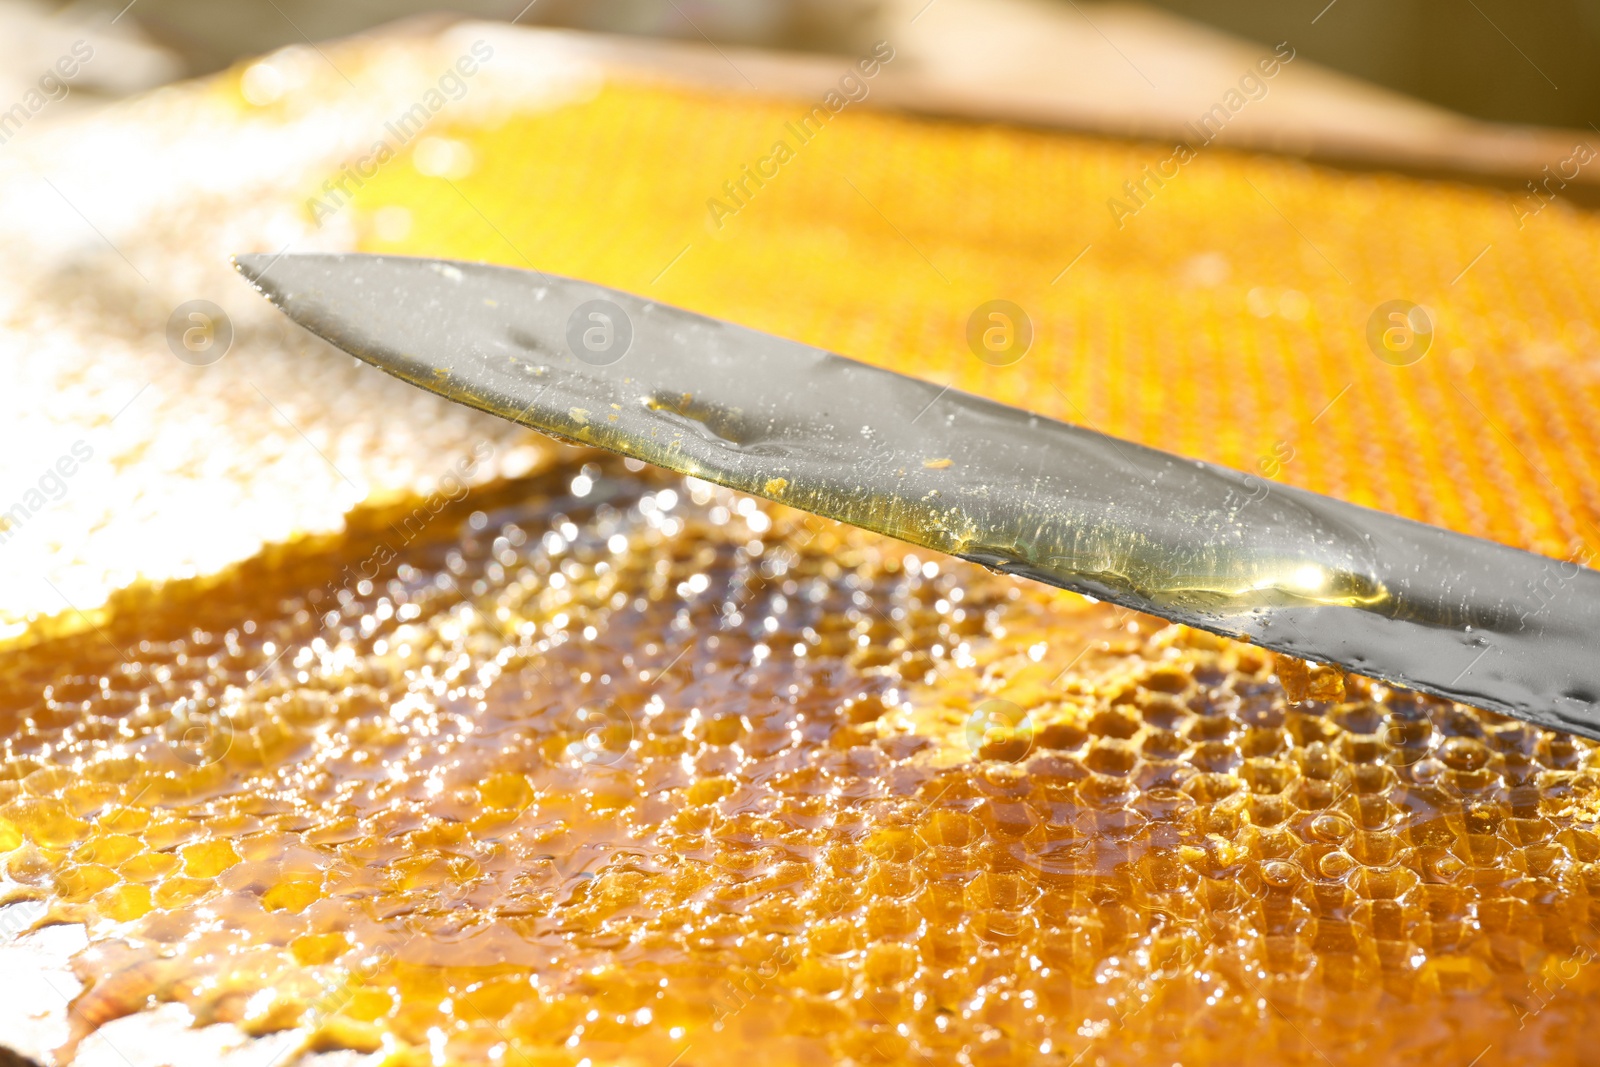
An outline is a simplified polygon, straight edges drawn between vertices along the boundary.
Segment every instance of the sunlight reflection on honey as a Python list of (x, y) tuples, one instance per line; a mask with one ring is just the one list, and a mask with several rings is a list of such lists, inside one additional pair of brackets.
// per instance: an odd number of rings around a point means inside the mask
[(105, 635), (129, 648), (130, 664), (93, 634), (12, 656), (4, 685), (7, 750), (0, 819), (7, 896), (45, 900), (54, 919), (88, 922), (92, 941), (74, 964), (91, 985), (76, 1003), (78, 1032), (161, 1000), (186, 1003), (199, 1021), (235, 1020), (253, 1033), (301, 1028), (311, 1048), (431, 1050), (448, 1062), (629, 1063), (854, 1060), (1156, 1063), (1227, 1058), (1243, 1034), (1271, 1060), (1404, 1052), (1416, 1031), (1396, 1021), (1426, 1012), (1441, 1047), (1535, 1039), (1555, 1048), (1594, 979), (1584, 966), (1600, 840), (1580, 803), (1593, 749), (1584, 742), (1348, 678), (1292, 704), (1259, 651), (947, 560), (931, 561), (881, 537), (581, 452), (543, 475), (481, 489), (420, 525), (403, 508), (357, 513), (345, 537), (293, 547)]
[[(203, 576), (158, 598), (135, 588), (100, 625), (0, 660), (0, 892), (89, 925), (80, 1029), (167, 1000), (259, 1032), (294, 1026), (313, 1047), (388, 1048), (399, 1062), (707, 1065), (724, 1062), (1167, 1064), (1593, 1063), (1600, 805), (1592, 745), (1258, 652), (664, 476), (581, 455), (543, 476), (487, 486), (418, 527), (415, 502), (356, 510), (339, 536), (292, 537), (339, 527), (344, 480), (418, 492), (486, 429), (295, 342), (247, 330), (236, 362), (162, 381), (118, 418), (106, 465), (6, 545), (19, 576), (52, 562), (52, 580), (87, 609), (131, 577)], [(1497, 191), (1212, 151), (1127, 235), (1107, 228), (1102, 201), (1146, 156), (1148, 145), (852, 110), (727, 233), (706, 236), (704, 197), (794, 112), (790, 101), (614, 83), (577, 106), (532, 105), (484, 81), (440, 133), (470, 144), (478, 169), (451, 188), (398, 159), (339, 220), (372, 249), (525, 263), (634, 290), (1195, 457), (1253, 471), (1278, 436), (1296, 446), (1289, 482), (1560, 557), (1593, 517), (1596, 219), (1575, 210), (1518, 227)], [(303, 201), (459, 50), (371, 41), (331, 53), (362, 89), (307, 54), (311, 82), (267, 111), (245, 107), (230, 77), (119, 106), (115, 121), (39, 142), (75, 173), (68, 190), (136, 262), (190, 278), (201, 255), (276, 249), (310, 231)], [(86, 424), (61, 415), (118, 412), (169, 356), (127, 317), (128, 267), (107, 250), (103, 273), (53, 264), (52, 287), (7, 289), (6, 351), (27, 364), (7, 453), (35, 478)], [(1442, 332), (1430, 357), (1404, 371), (1373, 361), (1358, 333), (1373, 303), (1399, 294), (1439, 308)], [(1000, 292), (1028, 306), (1040, 341), (1009, 373), (970, 360), (960, 337), (972, 304)], [(182, 144), (208, 189), (175, 186), (166, 144)], [(1294, 317), (1256, 308), (1258, 294), (1292, 293), (1310, 306)], [(1261, 198), (1264, 193), (1352, 280), (1336, 276)], [(58, 611), (56, 594), (30, 588), (13, 609)], [(31, 251), (7, 279), (40, 280)], [(1096, 246), (1056, 285), (1066, 257)]]

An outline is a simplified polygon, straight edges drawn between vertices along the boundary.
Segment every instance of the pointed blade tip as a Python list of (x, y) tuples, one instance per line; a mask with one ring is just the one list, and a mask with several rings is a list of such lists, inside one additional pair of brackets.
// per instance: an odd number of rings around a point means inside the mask
[(240, 253), (230, 257), (232, 266), (254, 289), (271, 299), (271, 294), (266, 290), (262, 279), (274, 261), (274, 257), (261, 253)]

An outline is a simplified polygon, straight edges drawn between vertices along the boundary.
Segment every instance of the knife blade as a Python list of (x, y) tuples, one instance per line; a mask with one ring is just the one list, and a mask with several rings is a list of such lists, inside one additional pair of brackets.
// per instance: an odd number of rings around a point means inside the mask
[(423, 389), (563, 439), (600, 447), (984, 565), (1208, 631), (1553, 728), (1600, 739), (1600, 572), (1275, 483), (1263, 495), (1260, 480), (856, 361), (799, 343), (580, 280), (486, 264), (367, 254), (238, 255), (238, 271), (292, 320), (345, 351)]

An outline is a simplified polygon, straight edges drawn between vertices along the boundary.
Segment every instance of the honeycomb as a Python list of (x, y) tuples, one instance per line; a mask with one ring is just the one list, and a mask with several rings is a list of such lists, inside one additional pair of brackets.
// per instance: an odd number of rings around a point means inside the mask
[[(382, 171), (360, 191), (362, 250), (481, 260), (578, 277), (730, 320), (1147, 445), (1562, 559), (1600, 558), (1600, 435), (1591, 414), (1600, 403), (1600, 297), (1588, 280), (1600, 273), (1600, 217), (1560, 197), (1536, 217), (1518, 220), (1518, 195), (1464, 183), (1345, 171), (1209, 147), (1120, 229), (1109, 217), (1106, 200), (1163, 153), (1154, 147), (1072, 135), (848, 110), (720, 229), (708, 221), (707, 200), (795, 115), (794, 101), (613, 83), (588, 102), (489, 126), (460, 123), (438, 132), (475, 162), (470, 173), (447, 180), (401, 164)], [(1375, 309), (1397, 298), (1431, 308), (1432, 343), (1414, 364), (1393, 367), (1375, 356), (1365, 333)], [(975, 358), (966, 333), (974, 310), (997, 297), (1017, 304), (1032, 322), (1032, 347), (1006, 367)]]
[(10, 897), (47, 900), (51, 921), (87, 922), (92, 944), (74, 962), (88, 987), (74, 1005), (77, 1034), (162, 1000), (258, 1034), (298, 1028), (308, 1049), (387, 1050), (405, 1062), (654, 1063), (794, 1062), (1149, 1063), (1235, 1061), (1242, 1042), (1262, 1062), (1407, 1058), (1470, 1047), (1576, 1055), (1596, 980), (1590, 925), (1600, 914), (1591, 745), (1485, 713), (1269, 657), (1258, 650), (945, 559), (926, 559), (886, 539), (591, 453), (575, 453), (536, 476), (449, 500), (355, 514), (345, 536), (289, 548), (120, 616), (122, 627), (13, 655), (5, 678), (0, 836)]
[[(1600, 792), (1592, 744), (1128, 613), (613, 458), (569, 449), (525, 477), (350, 511), (341, 534), (300, 537), (190, 580), (119, 592), (90, 627), (43, 638), (0, 657), (0, 901), (42, 901), (48, 921), (86, 924), (64, 1063), (99, 1028), (165, 1004), (313, 1050), (353, 1049), (392, 1063), (679, 1067), (736, 1062), (1112, 1064), (1591, 1063), (1600, 984)], [(1600, 264), (1600, 222), (1562, 201), (1523, 224), (1493, 190), (1208, 150), (1119, 231), (1103, 205), (1154, 149), (1082, 137), (849, 111), (721, 230), (706, 226), (704, 201), (794, 114), (795, 102), (614, 83), (581, 104), (437, 124), (430, 153), (468, 167), (447, 180), (403, 155), (362, 188), (351, 218), (364, 248), (536, 265), (655, 296), (1151, 444), (1556, 556), (1598, 546), (1594, 271)], [(1374, 360), (1360, 334), (1373, 306), (1400, 297), (1433, 307), (1439, 327), (1427, 358), (1404, 368)], [(1036, 346), (1006, 369), (975, 361), (962, 342), (971, 308), (1002, 296), (1033, 316)], [(279, 109), (344, 106), (342, 79), (327, 71)], [(246, 114), (236, 72), (178, 95), (214, 94)], [(393, 413), (350, 390), (339, 402), (373, 422)]]

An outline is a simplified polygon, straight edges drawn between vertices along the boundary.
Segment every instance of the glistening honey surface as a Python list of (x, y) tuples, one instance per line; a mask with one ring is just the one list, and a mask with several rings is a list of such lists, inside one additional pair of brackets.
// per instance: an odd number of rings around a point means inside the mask
[[(477, 604), (526, 602), (484, 563), (506, 506), (536, 561), (559, 513), (591, 532), (568, 471), (469, 499), (409, 545), (378, 515), (357, 515), (349, 540), (278, 549), (224, 581), (94, 618), (140, 672), (93, 633), (2, 660), (6, 887), (93, 922), (84, 1023), (171, 997), (210, 1017), (302, 1024), (323, 1043), (392, 1041), (421, 1060), (524, 1063), (912, 1062), (1203, 1063), (1578, 1063), (1594, 1061), (1594, 779), (1590, 747), (1461, 709), (1351, 686), (1349, 703), (1291, 705), (1255, 654), (959, 565), (889, 571), (904, 550), (863, 534), (822, 532), (788, 572), (824, 575), (828, 610), (851, 603), (870, 631), (853, 665), (803, 636), (810, 601), (769, 586), (728, 634), (714, 620), (744, 574), (695, 562), (701, 547), (748, 544), (745, 530), (663, 540), (630, 517), (647, 574), (667, 555), (708, 581), (589, 623), (612, 647), (587, 652), (571, 606), (527, 604), (531, 646), (566, 631), (561, 649), (533, 656), (549, 683), (509, 660), (477, 711), (478, 668), (520, 642), (476, 614), (448, 630), (451, 580)], [(1120, 230), (1104, 203), (1170, 147), (848, 109), (722, 230), (707, 230), (706, 200), (812, 102), (610, 83), (590, 102), (543, 110), (479, 83), (428, 131), (466, 147), (472, 171), (447, 183), (400, 154), (322, 231), (303, 207), (457, 58), (457, 45), (371, 40), (266, 59), (301, 76), (274, 105), (246, 103), (234, 77), (173, 87), (35, 141), (70, 171), (51, 178), (160, 288), (151, 327), (128, 313), (134, 273), (111, 249), (24, 244), (11, 287), (28, 319), (4, 341), (35, 372), (19, 406), (85, 428), (105, 423), (162, 367), (102, 451), (119, 475), (63, 498), (60, 550), (22, 559), (158, 578), (215, 570), (212, 549), (270, 542), (342, 510), (345, 479), (392, 489), (444, 471), (486, 430), (335, 372), (344, 364), (251, 334), (213, 368), (175, 366), (158, 333), (173, 303), (205, 295), (245, 319), (226, 254), (278, 249), (299, 232), (372, 249), (536, 265), (661, 298), (1115, 434), (1560, 557), (1595, 539), (1598, 220), (1563, 199), (1519, 220), (1516, 194), (1209, 149)], [(662, 676), (628, 758), (589, 772), (578, 693), (586, 656)], [(1361, 333), (1375, 304), (1401, 297), (1439, 312), (1434, 349), (1410, 368), (1376, 362)], [(1009, 369), (977, 362), (964, 344), (968, 315), (995, 296), (1018, 301), (1034, 317), (1036, 346)], [(1033, 708), (1033, 745), (1020, 763), (969, 762), (967, 710), (992, 698)], [(398, 578), (421, 610), (409, 646), (340, 660)], [(318, 630), (304, 597), (372, 564), (381, 537), (395, 554), (341, 626)], [(202, 769), (206, 717), (172, 713), (197, 687), (237, 724), (224, 761)], [(754, 621), (771, 615), (808, 645), (805, 669), (775, 640), (752, 679)], [(687, 605), (739, 654), (723, 664), (670, 625)], [(1023, 749), (1001, 703), (972, 732), (1004, 757)], [(790, 705), (787, 686), (827, 664), (844, 682)], [(759, 532), (770, 570), (810, 529)], [(529, 773), (500, 803), (478, 795), (500, 769)], [(1277, 672), (1327, 700), (1336, 687), (1285, 662)], [(688, 486), (673, 480), (639, 487), (677, 492), (673, 515), (698, 513)], [(474, 509), (494, 516), (468, 551), (461, 525)], [(415, 771), (457, 761), (435, 793)], [(50, 578), (91, 613), (63, 568)], [(335, 152), (327, 118), (351, 123)]]
[(174, 999), (204, 1022), (233, 1019), (254, 1032), (301, 1028), (309, 1048), (379, 1049), (414, 1063), (937, 1063), (1467, 1062), (1488, 1046), (1496, 1060), (1584, 1061), (1600, 875), (1589, 744), (1266, 656), (1256, 650), (943, 559), (921, 558), (892, 541), (588, 453), (570, 453), (547, 473), (466, 496), (356, 514), (346, 537), (279, 550), (213, 582), (119, 614), (119, 626), (7, 659), (0, 841), (9, 896), (48, 900), (54, 917), (89, 923), (78, 1029)]

